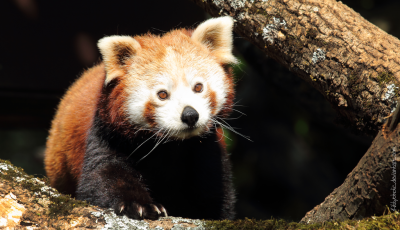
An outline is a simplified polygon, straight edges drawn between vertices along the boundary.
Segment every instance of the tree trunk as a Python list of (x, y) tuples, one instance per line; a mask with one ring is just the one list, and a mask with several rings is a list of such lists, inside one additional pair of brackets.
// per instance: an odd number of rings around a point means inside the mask
[(192, 0), (213, 16), (230, 15), (236, 19), (235, 32), (248, 39), (265, 53), (286, 67), (321, 92), (341, 116), (343, 122), (366, 134), (375, 135), (379, 132), (370, 148), (354, 170), (349, 174), (344, 183), (327, 197), (324, 202), (306, 214), (301, 222), (312, 223), (330, 220), (359, 219), (373, 215), (382, 215), (387, 205), (396, 210), (396, 161), (394, 160), (400, 149), (400, 128), (396, 129), (399, 120), (398, 113), (392, 117), (383, 131), (379, 131), (386, 119), (397, 107), (396, 99), (399, 95), (400, 67), (400, 41), (367, 21), (347, 6), (333, 0)]
[(237, 0), (192, 0), (213, 16), (229, 15), (235, 18), (236, 22), (234, 30), (257, 46), (268, 55), (286, 67), (320, 91), (339, 113), (344, 123), (351, 125), (360, 131), (372, 135), (376, 135), (387, 116), (393, 111), (397, 104), (394, 99), (399, 95), (400, 67), (400, 41), (367, 21), (347, 6), (334, 0)]
[(400, 126), (398, 126), (400, 116), (398, 108), (393, 116), (388, 122), (384, 130), (379, 132), (369, 149), (352, 172), (347, 177), (342, 185), (334, 190), (329, 196), (325, 198), (325, 201), (310, 211), (302, 218), (301, 223), (310, 223), (321, 222), (331, 220), (362, 219), (367, 216), (380, 215), (389, 208), (393, 211), (398, 210), (396, 197), (397, 193), (396, 188), (396, 169), (399, 164), (400, 158)]

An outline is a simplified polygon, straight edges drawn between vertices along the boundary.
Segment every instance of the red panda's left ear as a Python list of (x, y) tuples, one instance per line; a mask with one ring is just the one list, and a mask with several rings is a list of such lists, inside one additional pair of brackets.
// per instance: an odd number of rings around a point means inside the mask
[(218, 58), (221, 63), (237, 63), (237, 59), (233, 56), (232, 51), (233, 41), (232, 34), (233, 20), (230, 16), (221, 17), (210, 19), (202, 23), (196, 28), (192, 34), (191, 38), (195, 41), (199, 42), (204, 45), (208, 47), (214, 55)]
[(140, 51), (141, 47), (139, 43), (132, 37), (128, 36), (111, 36), (109, 37), (104, 37), (98, 41), (98, 46), (102, 55), (106, 70), (106, 74), (105, 84), (106, 84), (116, 77), (124, 75), (124, 71), (126, 63), (126, 61), (136, 55), (138, 51)]

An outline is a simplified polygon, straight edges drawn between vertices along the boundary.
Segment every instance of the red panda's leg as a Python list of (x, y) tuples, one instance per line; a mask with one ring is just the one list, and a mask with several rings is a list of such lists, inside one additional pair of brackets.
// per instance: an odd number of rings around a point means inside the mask
[(89, 201), (92, 204), (107, 208), (113, 208), (117, 214), (122, 214), (135, 219), (157, 219), (162, 216), (166, 216), (167, 212), (163, 206), (154, 202), (148, 191), (146, 185), (144, 184), (140, 173), (135, 170), (131, 163), (127, 162), (125, 157), (120, 157), (113, 151), (108, 148), (104, 141), (99, 141), (100, 137), (91, 136), (89, 138), (81, 175), (79, 179), (77, 191), (77, 199)]

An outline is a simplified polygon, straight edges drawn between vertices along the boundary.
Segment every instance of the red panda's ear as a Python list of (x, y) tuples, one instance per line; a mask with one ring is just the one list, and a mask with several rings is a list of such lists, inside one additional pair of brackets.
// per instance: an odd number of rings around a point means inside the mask
[(98, 46), (102, 55), (105, 65), (107, 77), (106, 75), (105, 85), (106, 84), (116, 77), (121, 76), (124, 74), (125, 65), (127, 60), (135, 55), (141, 48), (140, 44), (132, 37), (128, 36), (112, 36), (108, 37), (104, 37), (98, 41)]
[(195, 41), (199, 42), (204, 45), (208, 47), (215, 56), (219, 59), (221, 63), (237, 63), (237, 59), (233, 56), (232, 51), (233, 40), (232, 35), (233, 20), (230, 16), (221, 17), (210, 19), (200, 24), (194, 31), (191, 38)]

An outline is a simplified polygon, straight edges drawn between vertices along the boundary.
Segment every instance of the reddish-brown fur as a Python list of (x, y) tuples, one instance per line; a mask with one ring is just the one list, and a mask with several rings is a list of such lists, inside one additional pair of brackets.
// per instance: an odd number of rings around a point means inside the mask
[(210, 90), (209, 91), (207, 95), (208, 100), (209, 99), (211, 111), (212, 114), (215, 114), (217, 108), (216, 93), (214, 91)]
[[(133, 137), (137, 130), (127, 119), (125, 102), (127, 97), (127, 88), (135, 87), (135, 79), (118, 76), (107, 83), (105, 88), (104, 84), (106, 75), (104, 64), (100, 64), (85, 72), (69, 89), (58, 107), (57, 113), (53, 121), (47, 145), (45, 161), (46, 170), (52, 186), (57, 188), (62, 192), (74, 194), (77, 181), (81, 174), (82, 164), (86, 148), (86, 141), (88, 132), (93, 123), (94, 113), (98, 111), (100, 118), (107, 123), (116, 131), (126, 137)], [(206, 46), (194, 45), (194, 41), (190, 37), (193, 31), (184, 29), (180, 30), (174, 30), (161, 37), (149, 34), (134, 37), (141, 47), (140, 57), (134, 60), (136, 66), (144, 66), (148, 63), (159, 62), (164, 58), (167, 53), (166, 47), (170, 46), (178, 53), (185, 53), (185, 50), (194, 50), (200, 56), (214, 58), (217, 62), (217, 57), (212, 57), (213, 55)], [(231, 72), (227, 72), (225, 81), (228, 87), (226, 101), (220, 114), (225, 117), (230, 111), (230, 105), (232, 105), (234, 92)], [(127, 66), (131, 66), (133, 60), (124, 55), (136, 53), (127, 47), (122, 56), (114, 56), (116, 65), (121, 65), (122, 73), (128, 73)], [(143, 115), (151, 126), (155, 126), (155, 111), (154, 106), (149, 100)], [(217, 106), (216, 95), (211, 89), (207, 96), (209, 98), (212, 114), (216, 115)], [(147, 84), (155, 84), (150, 77)], [(139, 74), (147, 69), (137, 70)]]
[(48, 139), (45, 159), (46, 171), (52, 186), (57, 188), (63, 192), (74, 194), (76, 181), (79, 177), (81, 173), (83, 158), (85, 153), (87, 133), (91, 126), (98, 101), (100, 97), (101, 89), (104, 84), (105, 74), (104, 65), (100, 64), (86, 71), (84, 75), (71, 86), (58, 107), (57, 113), (52, 123), (52, 128)]
[(234, 96), (234, 91), (233, 72), (232, 67), (226, 66), (227, 65), (222, 65), (226, 72), (227, 77), (225, 79), (225, 85), (228, 86), (228, 91), (226, 96), (226, 100), (220, 112), (219, 113), (221, 117), (228, 117), (229, 115), (232, 111), (233, 103), (235, 95)]
[(123, 81), (117, 79), (112, 80), (107, 86), (103, 88), (103, 91), (111, 91), (109, 92), (102, 92), (98, 108), (99, 110), (99, 116), (105, 121), (110, 124), (112, 124), (113, 128), (118, 129), (123, 133), (127, 126), (129, 125), (126, 119), (125, 110), (125, 105), (126, 93), (124, 89), (126, 87)]
[(226, 143), (224, 138), (224, 134), (223, 136), (224, 132), (223, 129), (221, 127), (217, 127), (216, 130), (217, 141), (218, 141), (220, 146), (222, 147), (220, 148), (226, 149)]
[[(112, 208), (116, 213), (136, 219), (156, 219), (169, 213), (175, 216), (203, 219), (233, 219), (235, 198), (229, 159), (224, 140), (223, 130), (213, 118), (221, 118), (227, 116), (231, 109), (234, 93), (231, 68), (228, 63), (238, 63), (232, 52), (232, 35), (233, 19), (227, 16), (217, 19), (211, 19), (201, 24), (194, 30), (174, 30), (161, 36), (148, 34), (141, 36), (110, 36), (99, 40), (98, 44), (104, 64), (100, 64), (87, 71), (70, 87), (59, 106), (50, 131), (45, 158), (46, 170), (52, 186), (62, 192), (72, 194), (77, 198), (105, 208)], [(204, 85), (204, 91), (194, 89), (200, 83)], [(158, 140), (156, 144), (146, 141), (152, 139)], [(200, 124), (195, 129), (189, 128), (194, 124)]]
[(150, 101), (146, 103), (145, 109), (143, 115), (147, 121), (151, 126), (151, 127), (155, 127), (156, 124), (155, 119), (155, 109), (153, 104)]

